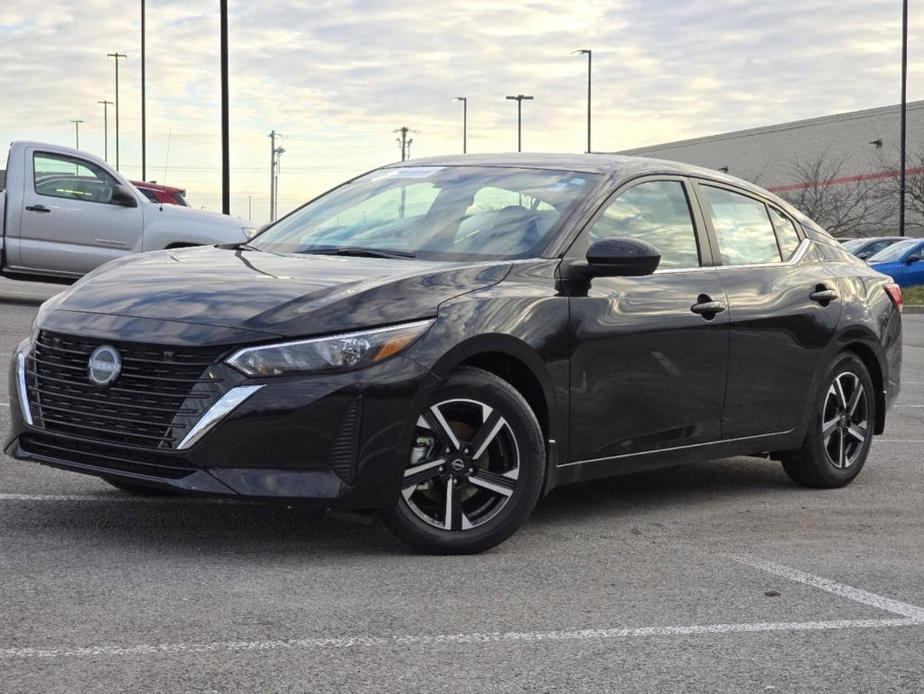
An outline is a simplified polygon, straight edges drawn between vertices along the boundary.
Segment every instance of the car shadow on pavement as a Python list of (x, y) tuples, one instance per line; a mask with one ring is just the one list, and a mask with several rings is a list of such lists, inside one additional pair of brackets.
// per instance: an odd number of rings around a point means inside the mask
[[(192, 498), (146, 498), (130, 501), (119, 491), (105, 491), (92, 501), (24, 504), (8, 524), (37, 528), (45, 541), (105, 546), (115, 551), (143, 551), (146, 555), (161, 552), (175, 557), (185, 555), (221, 557), (301, 556), (313, 561), (338, 557), (405, 554), (409, 552), (376, 520), (366, 526), (328, 517), (317, 508), (268, 503), (222, 502)], [(738, 458), (639, 473), (558, 488), (541, 502), (521, 532), (543, 531), (560, 523), (587, 523), (603, 517), (615, 525), (644, 513), (687, 508), (703, 503), (726, 500), (730, 503), (794, 489), (776, 462), (754, 458)], [(113, 502), (101, 497), (111, 493)]]

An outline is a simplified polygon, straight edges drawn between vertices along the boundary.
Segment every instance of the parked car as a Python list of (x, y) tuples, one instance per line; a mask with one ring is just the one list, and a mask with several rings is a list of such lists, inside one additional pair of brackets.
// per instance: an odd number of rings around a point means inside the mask
[(70, 148), (35, 142), (14, 142), (9, 150), (4, 191), (0, 191), (0, 274), (9, 278), (45, 281), (71, 282), (108, 261), (138, 252), (198, 245), (238, 243), (252, 236), (256, 230), (238, 219), (176, 206), (154, 205), (116, 171), (93, 155)]
[(863, 260), (869, 258), (885, 248), (889, 247), (893, 244), (906, 240), (906, 237), (898, 236), (891, 236), (887, 237), (875, 237), (856, 239), (850, 240), (843, 244), (844, 248)]
[(868, 259), (869, 265), (874, 269), (893, 278), (896, 283), (903, 287), (924, 285), (924, 265), (921, 261), (924, 254), (924, 239), (905, 239), (899, 243), (889, 246)]
[(154, 183), (155, 182), (131, 181), (132, 185), (142, 193), (147, 198), (152, 202), (160, 204), (169, 204), (185, 207), (189, 206), (185, 197), (187, 192), (183, 189)]
[(900, 388), (901, 292), (893, 282), (841, 248), (839, 243), (781, 199), (740, 179), (680, 164), (619, 156), (523, 154), (433, 158), (381, 168), (340, 186), (281, 219), (247, 244), (156, 253), (109, 263), (41, 307), (33, 333), (14, 350), (8, 456), (95, 475), (128, 492), (176, 491), (302, 501), (359, 513), (378, 511), (397, 535), (418, 549), (441, 553), (476, 552), (498, 544), (526, 520), (541, 496), (559, 485), (656, 467), (733, 455), (770, 454), (799, 485), (840, 488), (857, 476)]

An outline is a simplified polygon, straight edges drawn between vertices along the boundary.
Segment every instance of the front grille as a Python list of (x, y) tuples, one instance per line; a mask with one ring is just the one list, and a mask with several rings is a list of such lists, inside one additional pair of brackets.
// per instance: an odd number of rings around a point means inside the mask
[(82, 440), (77, 438), (30, 434), (20, 436), (19, 445), (24, 453), (67, 464), (76, 464), (81, 467), (87, 466), (102, 469), (170, 479), (179, 479), (192, 473), (196, 469), (185, 460), (166, 454), (143, 450), (121, 448), (115, 445)]
[[(165, 449), (174, 448), (190, 428), (217, 398), (221, 390), (219, 379), (213, 366), (223, 349), (209, 348), (177, 348), (133, 343), (113, 342), (41, 331), (28, 360), (28, 383), (29, 399), (38, 424), (48, 431), (138, 447)], [(121, 373), (111, 386), (100, 388), (88, 379), (88, 365), (91, 353), (102, 344), (110, 344), (119, 351), (122, 363)]]

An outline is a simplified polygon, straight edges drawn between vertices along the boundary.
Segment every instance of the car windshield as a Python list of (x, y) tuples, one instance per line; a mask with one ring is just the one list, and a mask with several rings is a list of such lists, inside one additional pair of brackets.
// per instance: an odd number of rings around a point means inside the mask
[(883, 262), (892, 262), (900, 260), (905, 254), (919, 243), (917, 240), (909, 240), (896, 243), (883, 249), (869, 258), (868, 262), (872, 263)]
[(497, 167), (453, 167), (421, 166), (379, 169), (331, 191), (274, 224), (247, 245), (260, 250), (279, 253), (311, 253), (374, 254), (442, 260), (507, 259), (536, 256), (567, 215), (599, 181), (599, 175), (578, 172)]

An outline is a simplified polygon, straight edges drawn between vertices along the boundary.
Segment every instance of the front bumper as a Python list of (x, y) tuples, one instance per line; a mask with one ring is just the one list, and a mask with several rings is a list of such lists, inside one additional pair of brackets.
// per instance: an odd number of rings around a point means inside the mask
[(141, 447), (43, 429), (40, 416), (30, 426), (20, 403), (17, 356), (31, 346), (24, 341), (13, 356), (9, 381), (11, 430), (4, 448), (8, 456), (87, 474), (187, 492), (306, 501), (343, 509), (375, 509), (395, 503), (418, 412), (438, 380), (420, 363), (400, 355), (373, 367), (350, 373), (238, 381), (232, 385), (263, 385), (187, 450)]

